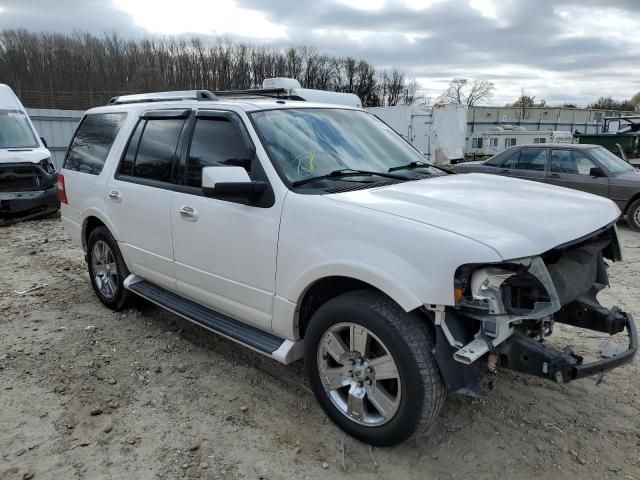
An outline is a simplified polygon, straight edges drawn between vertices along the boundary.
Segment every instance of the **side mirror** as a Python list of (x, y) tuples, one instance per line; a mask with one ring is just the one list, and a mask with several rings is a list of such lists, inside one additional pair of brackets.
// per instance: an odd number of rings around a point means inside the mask
[(267, 183), (263, 181), (252, 181), (244, 168), (239, 166), (212, 166), (202, 168), (202, 189), (205, 196), (216, 198), (227, 197), (243, 197), (250, 198), (258, 195), (266, 191)]
[(48, 148), (48, 146), (47, 142), (44, 137), (41, 136), (40, 139), (45, 148)]
[(606, 175), (604, 171), (599, 167), (592, 167), (590, 170), (590, 175), (594, 177), (606, 177)]

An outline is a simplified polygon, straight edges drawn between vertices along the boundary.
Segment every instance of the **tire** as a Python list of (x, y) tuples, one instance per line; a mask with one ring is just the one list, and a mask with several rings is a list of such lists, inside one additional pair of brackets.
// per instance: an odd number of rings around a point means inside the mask
[[(116, 241), (112, 235), (106, 227), (100, 226), (91, 231), (88, 241), (87, 260), (90, 278), (94, 291), (102, 303), (110, 309), (118, 311), (129, 305), (132, 297), (131, 293), (124, 289), (123, 282), (129, 273)], [(109, 268), (105, 270), (105, 263), (109, 264)], [(99, 262), (105, 258), (106, 262)]]
[[(312, 318), (305, 334), (305, 367), (313, 392), (324, 411), (335, 424), (348, 434), (366, 443), (377, 446), (391, 446), (402, 442), (415, 433), (424, 432), (433, 424), (446, 397), (446, 390), (432, 352), (434, 339), (423, 318), (416, 313), (405, 313), (392, 299), (372, 290), (360, 290), (347, 293), (334, 298), (319, 308)], [(393, 365), (387, 360), (390, 355)]]
[(640, 231), (640, 199), (637, 199), (631, 204), (627, 210), (627, 223), (632, 229), (636, 231)]

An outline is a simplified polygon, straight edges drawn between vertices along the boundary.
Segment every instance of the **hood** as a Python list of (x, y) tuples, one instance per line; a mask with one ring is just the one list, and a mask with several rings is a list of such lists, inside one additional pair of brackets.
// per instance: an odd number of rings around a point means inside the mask
[(17, 163), (21, 163), (25, 162), (32, 163), (37, 163), (46, 158), (50, 158), (51, 154), (48, 149), (40, 147), (38, 148), (18, 148), (0, 149), (0, 164)]
[(472, 173), (463, 175), (450, 175), (370, 189), (326, 195), (325, 198), (387, 213), (447, 230), (481, 243), (493, 249), (505, 260), (540, 254), (557, 246), (589, 234), (615, 221), (620, 216), (620, 211), (613, 202), (608, 199), (569, 189), (540, 183), (485, 174)]

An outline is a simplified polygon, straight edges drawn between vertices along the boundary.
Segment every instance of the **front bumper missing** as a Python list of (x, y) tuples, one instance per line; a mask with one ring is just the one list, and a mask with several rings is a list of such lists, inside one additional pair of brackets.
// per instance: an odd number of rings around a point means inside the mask
[[(621, 311), (617, 306), (610, 309), (603, 307), (593, 298), (583, 297), (567, 305), (553, 315), (555, 322), (571, 325), (587, 330), (591, 330), (614, 335), (626, 330), (629, 348), (610, 357), (584, 364), (584, 358), (569, 347), (559, 350), (550, 346), (536, 338), (531, 338), (518, 329), (502, 343), (489, 349), (496, 359), (497, 366), (563, 383), (593, 375), (601, 374), (632, 360), (637, 351), (638, 341), (636, 326), (632, 315)], [(450, 392), (466, 395), (480, 396), (479, 383), (483, 362), (479, 361), (467, 364), (454, 360), (454, 355), (459, 347), (450, 344), (447, 334), (463, 341), (471, 341), (474, 335), (466, 328), (469, 324), (470, 318), (450, 309), (442, 313), (445, 321), (436, 326), (436, 344), (433, 351), (446, 385)]]
[(583, 357), (574, 352), (570, 347), (558, 350), (521, 333), (516, 333), (496, 348), (499, 366), (505, 368), (563, 383), (593, 375), (601, 374), (631, 360), (637, 351), (638, 345), (637, 331), (632, 315), (622, 311), (617, 307), (606, 309), (590, 299), (578, 299), (565, 307), (555, 315), (555, 321), (612, 335), (626, 330), (628, 338), (628, 348), (623, 352), (601, 360), (585, 363)]

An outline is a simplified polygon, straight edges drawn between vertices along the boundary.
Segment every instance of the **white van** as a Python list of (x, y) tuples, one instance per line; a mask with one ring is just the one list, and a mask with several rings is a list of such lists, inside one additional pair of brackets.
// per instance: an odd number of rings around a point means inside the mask
[(51, 155), (43, 139), (39, 137), (24, 107), (9, 86), (0, 84), (0, 226), (19, 220), (46, 214), (59, 209), (56, 184), (56, 169), (51, 159)]

